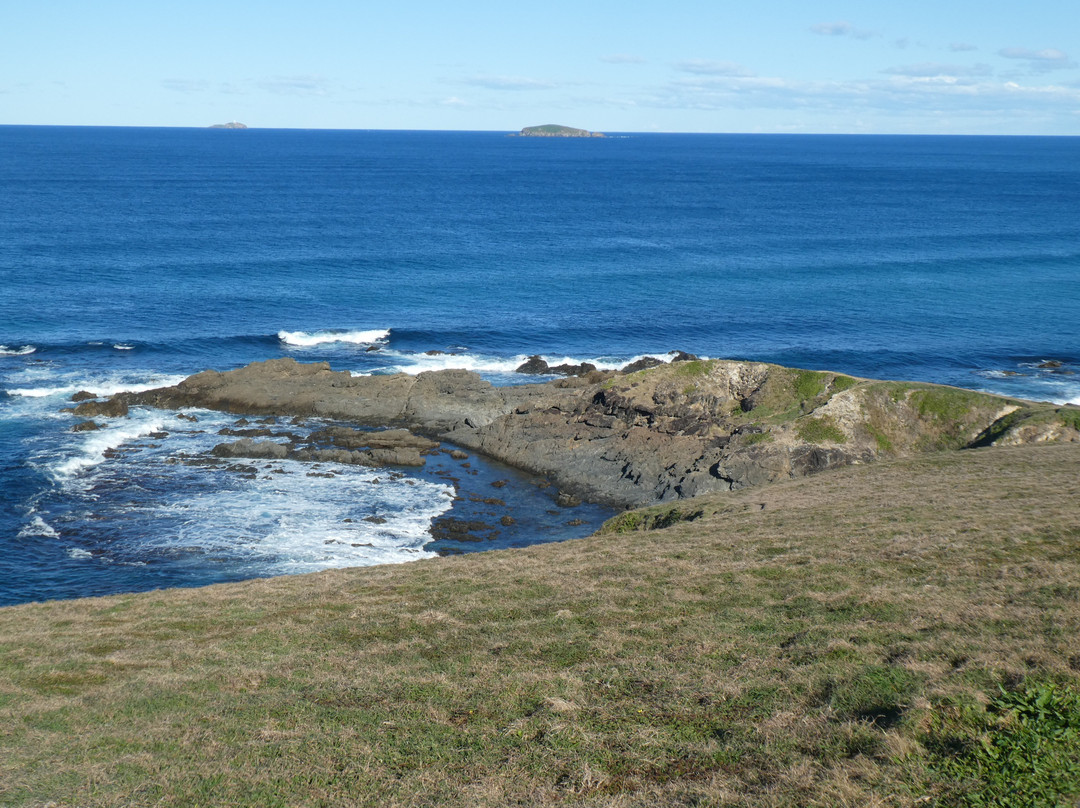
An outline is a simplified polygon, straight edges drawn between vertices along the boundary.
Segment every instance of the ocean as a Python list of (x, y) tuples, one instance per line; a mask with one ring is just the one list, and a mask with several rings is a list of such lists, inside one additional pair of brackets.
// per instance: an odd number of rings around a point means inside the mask
[[(136, 410), (95, 432), (72, 432), (71, 396), (82, 389), (101, 394), (166, 385), (207, 367), (222, 370), (280, 356), (359, 373), (417, 372), (446, 367), (470, 367), (498, 385), (534, 380), (513, 372), (528, 356), (609, 367), (681, 349), (705, 357), (751, 359), (872, 377), (936, 382), (1040, 400), (1080, 404), (1080, 138), (625, 134), (599, 139), (518, 138), (503, 133), (8, 127), (0, 135), (0, 605), (400, 561), (584, 536), (612, 512), (598, 506), (558, 507), (551, 488), (485, 459), (432, 456), (424, 469), (307, 468), (290, 460), (232, 469), (198, 464), (238, 416)], [(470, 541), (430, 530), (449, 519), (483, 524)], [(266, 428), (292, 428), (280, 418)]]

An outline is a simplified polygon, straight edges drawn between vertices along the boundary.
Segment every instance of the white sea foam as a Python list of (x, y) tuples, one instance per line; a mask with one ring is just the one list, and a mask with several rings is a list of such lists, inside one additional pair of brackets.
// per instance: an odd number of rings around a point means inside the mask
[[(529, 355), (522, 354), (507, 358), (502, 358), (464, 353), (442, 353), (433, 355), (404, 353), (391, 350), (383, 350), (378, 354), (391, 360), (379, 369), (414, 374), (426, 371), (450, 369), (466, 369), (482, 374), (510, 374), (530, 359)], [(671, 357), (665, 354), (642, 354), (630, 358), (604, 357), (579, 358), (567, 356), (540, 355), (549, 366), (591, 364), (602, 370), (617, 370), (633, 362), (649, 357), (668, 362)]]
[[(165, 551), (246, 557), (250, 561), (271, 563), (274, 573), (302, 572), (328, 568), (402, 562), (434, 555), (422, 547), (431, 540), (428, 529), (432, 520), (452, 507), (453, 488), (407, 477), (396, 479), (387, 472), (321, 463), (319, 470), (336, 472), (334, 478), (307, 477), (307, 464), (286, 460), (272, 465), (286, 474), (262, 474), (259, 479), (241, 481), (231, 477), (228, 485), (219, 485), (160, 507), (160, 517), (180, 525), (177, 531), (154, 530), (144, 547)], [(385, 520), (378, 524), (363, 519), (374, 514)], [(199, 469), (196, 474), (216, 473)]]
[(287, 345), (298, 347), (311, 347), (325, 344), (338, 343), (345, 343), (361, 345), (370, 345), (386, 340), (390, 333), (389, 329), (342, 331), (331, 330), (311, 332), (296, 331), (292, 332), (281, 330), (277, 335), (280, 340)]
[(134, 349), (134, 346), (117, 343), (112, 346), (115, 350), (121, 350), (125, 351)]
[(110, 376), (91, 378), (84, 378), (58, 386), (19, 388), (9, 388), (5, 391), (10, 395), (28, 398), (41, 398), (53, 396), (65, 396), (81, 390), (87, 390), (100, 397), (107, 397), (122, 392), (141, 392), (161, 387), (173, 386), (187, 378), (181, 375), (163, 375), (136, 382), (128, 381), (116, 376)]
[(73, 386), (65, 386), (61, 387), (21, 388), (11, 388), (6, 391), (9, 395), (28, 398), (42, 398), (57, 395), (63, 395), (75, 392), (77, 388)]
[(44, 520), (41, 516), (35, 515), (31, 522), (21, 528), (18, 533), (18, 537), (23, 538), (33, 536), (40, 536), (50, 538), (59, 538), (58, 532)]
[(0, 345), (0, 356), (19, 356), (31, 354), (37, 351), (36, 347), (32, 345), (28, 345), (17, 348), (11, 347), (4, 345)]
[(93, 554), (86, 550), (79, 548), (68, 548), (67, 553), (68, 556), (73, 559), (89, 559), (93, 558)]
[(125, 443), (163, 429), (162, 414), (154, 412), (133, 417), (115, 426), (110, 426), (97, 432), (83, 433), (84, 437), (73, 454), (59, 460), (50, 466), (51, 475), (60, 482), (68, 481), (87, 469), (105, 461), (105, 452), (110, 449), (116, 449)]

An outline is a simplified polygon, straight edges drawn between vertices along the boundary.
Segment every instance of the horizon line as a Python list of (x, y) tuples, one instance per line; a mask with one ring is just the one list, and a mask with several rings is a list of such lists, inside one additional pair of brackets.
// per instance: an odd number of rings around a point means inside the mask
[[(371, 132), (464, 133), (518, 135), (522, 129), (458, 129), (424, 128), (411, 129), (370, 127), (344, 127), (260, 126), (246, 125), (242, 128), (228, 128), (221, 125), (99, 124), (44, 124), (0, 123), (0, 128), (55, 128), (208, 130), (238, 132), (247, 131)], [(598, 134), (625, 135), (703, 135), (801, 136), (872, 137), (1009, 137), (1072, 138), (1080, 134), (992, 134), (977, 132), (886, 132), (770, 131), (632, 130), (583, 130)]]

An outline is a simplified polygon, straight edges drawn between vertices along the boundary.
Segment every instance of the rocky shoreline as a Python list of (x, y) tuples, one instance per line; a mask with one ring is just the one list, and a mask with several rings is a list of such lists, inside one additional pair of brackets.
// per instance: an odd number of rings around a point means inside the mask
[(936, 385), (866, 380), (835, 373), (794, 369), (764, 363), (699, 359), (680, 353), (673, 362), (619, 371), (598, 371), (582, 366), (534, 369), (538, 373), (571, 372), (579, 374), (541, 383), (496, 387), (471, 371), (449, 370), (382, 376), (353, 376), (347, 371), (333, 371), (327, 363), (302, 364), (290, 359), (268, 360), (227, 372), (203, 371), (172, 387), (79, 402), (72, 413), (86, 417), (121, 417), (132, 404), (177, 410), (195, 407), (240, 414), (327, 418), (367, 428), (323, 435), (303, 447), (269, 436), (240, 435), (214, 449), (222, 456), (259, 456), (383, 465), (419, 465), (431, 441), (444, 440), (552, 481), (567, 501), (581, 499), (627, 509), (809, 475), (829, 468), (928, 451), (1047, 441), (1080, 441), (1080, 408), (1035, 403)]

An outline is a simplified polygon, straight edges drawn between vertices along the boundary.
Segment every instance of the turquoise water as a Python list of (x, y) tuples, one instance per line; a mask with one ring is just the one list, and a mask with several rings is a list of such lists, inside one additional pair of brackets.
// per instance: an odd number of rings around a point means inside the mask
[[(272, 486), (165, 461), (209, 450), (214, 430), (179, 425), (172, 414), (138, 411), (99, 433), (70, 433), (71, 417), (58, 412), (77, 389), (106, 392), (167, 384), (196, 371), (286, 355), (364, 374), (470, 366), (500, 385), (522, 381), (512, 370), (529, 354), (616, 367), (639, 356), (683, 350), (710, 357), (749, 358), (875, 377), (932, 381), (1058, 402), (1080, 397), (1080, 142), (1067, 138), (643, 135), (581, 140), (509, 138), (496, 133), (298, 131), (0, 127), (0, 487), (0, 603), (199, 583), (344, 565), (391, 562), (429, 555), (427, 525), (451, 506), (445, 469), (377, 485), (355, 470), (331, 480), (286, 473)], [(494, 540), (456, 548), (469, 550), (585, 535), (607, 512), (558, 513), (547, 492), (518, 480), (519, 520)], [(506, 471), (475, 463), (481, 487)], [(229, 426), (229, 419), (203, 412), (200, 425)]]

